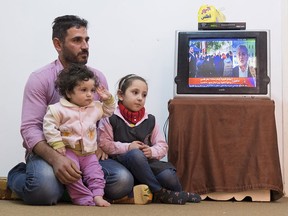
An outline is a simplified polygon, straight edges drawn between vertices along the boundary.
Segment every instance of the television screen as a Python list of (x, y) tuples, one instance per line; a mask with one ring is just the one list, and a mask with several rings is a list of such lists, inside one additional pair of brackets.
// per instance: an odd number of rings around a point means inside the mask
[(269, 31), (222, 31), (207, 31), (185, 32), (177, 32), (176, 49), (176, 63), (175, 92), (176, 96), (181, 95), (187, 96), (202, 95), (225, 95), (229, 96), (233, 95), (242, 96), (269, 96), (269, 54)]

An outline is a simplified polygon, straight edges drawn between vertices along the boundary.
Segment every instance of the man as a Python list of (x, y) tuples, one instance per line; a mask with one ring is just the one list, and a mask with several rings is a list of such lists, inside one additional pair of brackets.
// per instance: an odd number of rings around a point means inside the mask
[[(26, 84), (23, 99), (21, 130), (21, 134), (23, 138), (23, 145), (26, 150), (26, 163), (21, 163), (15, 166), (8, 174), (8, 187), (18, 195), (25, 203), (33, 205), (49, 205), (56, 204), (62, 196), (64, 191), (64, 185), (77, 181), (81, 177), (81, 173), (77, 166), (71, 160), (52, 149), (47, 143), (44, 137), (42, 127), (43, 119), (48, 105), (58, 102), (60, 98), (59, 94), (55, 89), (54, 82), (60, 70), (72, 63), (86, 64), (88, 60), (89, 50), (87, 28), (88, 22), (85, 20), (73, 15), (65, 15), (55, 19), (53, 23), (53, 32), (52, 36), (53, 44), (58, 54), (58, 59), (31, 74)], [(111, 159), (107, 159), (107, 155), (100, 151), (98, 155), (106, 180), (105, 197), (113, 200), (122, 198), (132, 191), (134, 182), (133, 177), (127, 169), (117, 162)], [(108, 89), (108, 85), (105, 76), (98, 70), (90, 68), (99, 78), (102, 85)], [(97, 94), (95, 99), (100, 99)]]
[(214, 57), (213, 60), (215, 69), (215, 73), (217, 74), (214, 74), (218, 77), (222, 77), (223, 76), (224, 64), (224, 60), (226, 59), (221, 58), (221, 55), (219, 51), (218, 52)]
[(192, 78), (196, 76), (196, 64), (197, 60), (196, 55), (195, 55), (193, 46), (190, 46), (189, 53), (189, 77), (193, 77)]
[(256, 72), (254, 67), (248, 65), (248, 58), (249, 60), (248, 50), (246, 46), (244, 45), (238, 45), (236, 53), (238, 61), (238, 66), (234, 67), (232, 73), (233, 77), (256, 77)]

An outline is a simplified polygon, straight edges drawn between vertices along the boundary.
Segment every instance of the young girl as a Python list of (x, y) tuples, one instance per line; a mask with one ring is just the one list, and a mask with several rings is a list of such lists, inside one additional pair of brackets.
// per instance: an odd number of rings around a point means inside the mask
[(118, 106), (113, 115), (108, 118), (104, 118), (100, 121), (98, 130), (99, 145), (110, 157), (127, 167), (134, 177), (136, 184), (143, 184), (148, 185), (153, 195), (153, 202), (176, 204), (184, 204), (188, 201), (193, 202), (200, 202), (201, 198), (198, 194), (183, 192), (182, 187), (176, 174), (175, 168), (171, 163), (159, 161), (167, 154), (168, 146), (164, 137), (155, 121), (155, 117), (147, 113), (144, 106), (148, 92), (147, 82), (141, 77), (134, 74), (131, 74), (124, 77), (119, 81), (119, 85), (117, 93), (118, 99)]
[[(115, 104), (114, 99), (110, 93), (104, 88), (98, 85), (98, 78), (94, 76), (93, 72), (83, 65), (71, 65), (70, 67), (61, 71), (58, 76), (55, 85), (62, 97), (58, 103), (48, 106), (47, 112), (44, 118), (43, 127), (45, 137), (50, 145), (58, 152), (74, 161), (83, 176), (80, 180), (72, 184), (66, 185), (69, 194), (73, 203), (78, 205), (101, 206), (110, 206), (110, 203), (103, 199), (105, 182), (103, 172), (95, 153), (97, 146), (96, 122), (103, 117), (107, 117), (112, 115), (115, 109)], [(94, 95), (97, 91), (103, 102), (98, 101), (94, 101)]]

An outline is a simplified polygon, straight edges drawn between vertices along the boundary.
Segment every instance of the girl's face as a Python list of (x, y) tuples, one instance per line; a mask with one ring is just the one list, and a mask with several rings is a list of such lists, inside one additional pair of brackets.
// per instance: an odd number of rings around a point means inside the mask
[(146, 99), (148, 92), (148, 87), (146, 83), (141, 80), (133, 80), (131, 84), (126, 90), (124, 93), (119, 93), (118, 97), (121, 102), (122, 100), (123, 105), (129, 110), (133, 112), (136, 112), (143, 108), (145, 104)]
[(87, 81), (83, 81), (79, 82), (77, 86), (75, 86), (72, 92), (68, 93), (67, 94), (68, 99), (69, 97), (70, 102), (79, 106), (80, 107), (84, 107), (90, 104), (94, 99), (94, 95), (96, 91), (95, 82), (94, 80), (90, 79)]

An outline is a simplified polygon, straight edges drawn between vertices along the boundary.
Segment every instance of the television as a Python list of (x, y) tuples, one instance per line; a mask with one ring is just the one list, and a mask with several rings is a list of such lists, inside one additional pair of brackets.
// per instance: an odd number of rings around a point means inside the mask
[(202, 31), (176, 31), (175, 67), (174, 90), (174, 97), (182, 96), (186, 97), (197, 96), (213, 96), (259, 97), (270, 98), (270, 52), (269, 48), (270, 36), (269, 30), (204, 30)]

